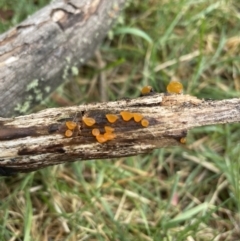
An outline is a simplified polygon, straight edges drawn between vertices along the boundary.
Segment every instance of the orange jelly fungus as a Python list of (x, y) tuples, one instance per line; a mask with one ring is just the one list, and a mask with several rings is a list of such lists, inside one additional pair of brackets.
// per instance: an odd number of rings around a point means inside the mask
[(96, 137), (96, 138), (99, 143), (103, 143), (107, 141), (108, 140), (104, 137), (105, 136), (101, 134), (97, 136)]
[(96, 123), (95, 119), (88, 117), (83, 117), (82, 119), (84, 123), (88, 126), (91, 126), (95, 124)]
[(93, 136), (97, 136), (100, 135), (100, 130), (96, 128), (92, 129), (92, 134)]
[(107, 134), (108, 133), (112, 133), (114, 130), (115, 129), (109, 126), (105, 126), (104, 128)]
[(66, 124), (67, 128), (70, 130), (74, 130), (76, 128), (77, 124), (75, 122), (71, 121), (67, 121)]
[(111, 123), (114, 123), (118, 118), (118, 116), (114, 114), (106, 114), (106, 116), (107, 120)]
[(173, 93), (178, 94), (182, 93), (183, 89), (183, 85), (178, 81), (172, 81), (168, 84), (167, 88), (167, 92), (169, 93)]
[(111, 140), (115, 138), (116, 136), (116, 134), (112, 133), (105, 132), (107, 133), (103, 133), (105, 134), (103, 135), (106, 140)]
[(186, 144), (186, 140), (187, 141), (185, 137), (183, 137), (180, 139), (180, 143), (185, 144)]
[(152, 87), (150, 86), (146, 86), (142, 88), (141, 93), (142, 95), (146, 95), (153, 91)]
[(120, 111), (120, 114), (122, 117), (124, 121), (129, 121), (133, 116), (134, 115), (130, 112), (126, 111), (122, 111), (121, 113)]
[(142, 119), (141, 124), (143, 127), (148, 127), (149, 123), (149, 121), (145, 119)]
[(73, 134), (74, 133), (70, 130), (66, 130), (65, 135), (67, 137), (71, 137)]
[(139, 122), (143, 119), (143, 115), (139, 113), (133, 113), (133, 117), (135, 122)]

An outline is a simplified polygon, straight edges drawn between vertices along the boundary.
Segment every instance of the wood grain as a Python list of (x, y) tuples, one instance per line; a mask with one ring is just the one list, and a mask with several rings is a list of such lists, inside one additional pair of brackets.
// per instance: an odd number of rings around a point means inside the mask
[[(240, 99), (233, 99), (218, 101), (206, 100), (201, 100), (189, 95), (179, 95), (155, 94), (148, 96), (141, 97), (134, 99), (126, 99), (113, 102), (100, 103), (69, 107), (48, 109), (34, 114), (12, 118), (0, 118), (0, 166), (2, 173), (15, 172), (26, 172), (39, 169), (47, 166), (79, 160), (83, 160), (111, 158), (136, 155), (150, 152), (154, 149), (168, 146), (180, 145), (180, 139), (186, 136), (188, 131), (194, 127), (227, 123), (240, 122)], [(95, 137), (91, 133), (92, 128), (99, 128), (103, 134), (105, 125), (113, 127), (116, 135), (115, 139), (102, 144), (97, 142)], [(122, 111), (129, 111), (132, 113), (141, 113), (149, 122), (149, 126), (145, 128), (133, 120), (127, 122), (123, 120), (119, 113)], [(74, 136), (70, 138), (65, 137), (66, 123), (69, 119), (78, 123), (78, 128), (75, 132)], [(82, 120), (82, 117), (91, 117), (96, 120), (96, 124), (92, 127), (86, 126)], [(118, 119), (114, 124), (109, 123), (106, 117), (109, 113), (118, 115)]]

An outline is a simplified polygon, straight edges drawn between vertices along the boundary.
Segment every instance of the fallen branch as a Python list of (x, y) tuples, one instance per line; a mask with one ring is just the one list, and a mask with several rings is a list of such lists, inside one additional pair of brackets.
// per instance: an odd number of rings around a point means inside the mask
[[(47, 166), (79, 160), (111, 158), (136, 155), (149, 152), (156, 148), (178, 145), (180, 144), (180, 140), (186, 136), (189, 129), (200, 126), (239, 122), (240, 120), (240, 99), (233, 99), (218, 101), (206, 100), (201, 100), (191, 96), (185, 95), (178, 95), (156, 94), (155, 95), (104, 103), (91, 104), (71, 107), (48, 109), (34, 114), (12, 118), (0, 118), (0, 166), (3, 175), (12, 172), (27, 172), (39, 169)], [(98, 128), (103, 132), (106, 125), (113, 127), (116, 138), (101, 144), (96, 139), (91, 132), (93, 128)], [(144, 127), (139, 123), (132, 120), (128, 121), (124, 121), (119, 113), (126, 110), (132, 113), (141, 113), (149, 122), (149, 127)], [(67, 138), (64, 134), (67, 128), (65, 122), (71, 120), (79, 124), (77, 132), (73, 137)], [(93, 117), (97, 121), (92, 128), (85, 125), (82, 119), (84, 117)], [(106, 114), (116, 114), (118, 118), (116, 122), (112, 124), (107, 121)]]
[(67, 79), (78, 74), (78, 67), (84, 63), (92, 56), (94, 52), (108, 32), (123, 6), (125, 0), (117, 0), (113, 1), (101, 0), (59, 0), (53, 2), (34, 14), (29, 18), (0, 36), (0, 115), (3, 117), (9, 117), (24, 114), (39, 103), (62, 83)]

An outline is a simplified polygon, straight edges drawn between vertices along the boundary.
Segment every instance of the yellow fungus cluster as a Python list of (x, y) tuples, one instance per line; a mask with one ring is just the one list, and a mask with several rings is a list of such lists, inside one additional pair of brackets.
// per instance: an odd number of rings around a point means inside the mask
[[(104, 128), (105, 132), (101, 134), (100, 130), (97, 128), (93, 128), (91, 132), (92, 134), (96, 139), (99, 143), (103, 143), (113, 139), (116, 138), (116, 134), (114, 132), (114, 128), (110, 126), (105, 126)], [(149, 125), (149, 121), (143, 117), (144, 116), (140, 113), (134, 113), (127, 111), (122, 111), (121, 110), (120, 115), (124, 121), (129, 122), (132, 118), (136, 123), (140, 123), (143, 127), (148, 127)], [(167, 92), (170, 93), (180, 94), (183, 90), (183, 87), (181, 83), (177, 81), (172, 81), (168, 84), (167, 88)], [(65, 132), (65, 137), (72, 137), (74, 133), (74, 132), (79, 126), (76, 122), (72, 121), (67, 121), (66, 124), (67, 129)], [(96, 122), (97, 121), (93, 118), (89, 117), (83, 117), (82, 120), (85, 125), (89, 127), (93, 127)], [(116, 122), (118, 120), (119, 116), (115, 114), (105, 114), (106, 118), (108, 122), (112, 124)], [(147, 95), (151, 93), (151, 92), (154, 93), (152, 87), (150, 86), (146, 86), (142, 88), (141, 93), (143, 95)], [(180, 143), (185, 144), (186, 142), (186, 138), (184, 137), (180, 139)]]
[(99, 143), (103, 143), (110, 140), (114, 139), (116, 136), (115, 132), (114, 134), (113, 132), (114, 130), (115, 129), (109, 126), (105, 126), (104, 129), (105, 129), (105, 133), (101, 134), (99, 129), (96, 128), (92, 129), (92, 135), (96, 137), (96, 139)]
[[(99, 143), (103, 143), (110, 140), (114, 139), (116, 136), (116, 134), (114, 132), (114, 128), (113, 128), (109, 126), (105, 126), (104, 129), (105, 129), (105, 133), (101, 134), (99, 129), (94, 128), (92, 131), (92, 135), (96, 137), (96, 138)], [(141, 125), (146, 128), (149, 124), (148, 120), (144, 119), (143, 120), (143, 115), (139, 113), (132, 113), (128, 111), (123, 111), (119, 113), (121, 114), (120, 115), (124, 121), (129, 121), (133, 118), (135, 122), (140, 122), (141, 120)], [(118, 115), (114, 114), (107, 114), (105, 115), (108, 122), (112, 124), (116, 122), (118, 119), (119, 118)]]
[(76, 129), (77, 125), (77, 123), (72, 121), (67, 121), (66, 124), (67, 130), (65, 132), (65, 136), (68, 137), (72, 137), (75, 129)]
[(143, 120), (143, 115), (140, 113), (132, 113), (127, 111), (123, 111), (121, 112), (120, 113), (120, 114), (123, 120), (125, 121), (129, 121), (133, 118), (135, 122), (140, 122), (141, 120), (141, 124), (143, 127), (147, 127), (149, 124), (148, 120), (144, 119)]
[[(93, 128), (92, 131), (92, 135), (96, 137), (96, 139), (99, 143), (103, 143), (109, 140), (111, 140), (115, 138), (117, 136), (113, 133), (114, 129), (113, 128), (106, 126), (105, 127), (105, 133), (101, 134), (99, 129), (97, 128)], [(94, 118), (87, 117), (83, 117), (82, 119), (85, 124), (89, 127), (93, 126), (96, 122)], [(115, 116), (113, 115), (109, 115), (109, 122), (113, 123), (115, 120)]]
[[(91, 133), (96, 139), (99, 143), (103, 143), (112, 140), (116, 138), (116, 134), (114, 132), (114, 128), (110, 126), (106, 125), (104, 128), (105, 132), (103, 134), (98, 128), (94, 128), (94, 124), (96, 124), (96, 120), (93, 118), (84, 116), (82, 119), (83, 123), (88, 127), (93, 127), (91, 131)], [(143, 127), (147, 127), (149, 125), (149, 121), (143, 118), (143, 115), (140, 113), (132, 113), (128, 111), (123, 111), (119, 113), (121, 114), (120, 115), (124, 121), (129, 122), (132, 118), (136, 123), (140, 122)], [(65, 132), (65, 137), (72, 137), (74, 132), (74, 131), (78, 125), (76, 122), (72, 121), (68, 121), (64, 124), (66, 124), (67, 129)], [(105, 114), (106, 118), (109, 123), (112, 124), (116, 122), (118, 120), (119, 116), (115, 114)]]
[[(112, 132), (115, 131), (113, 130), (115, 129), (109, 126), (106, 126), (104, 127), (105, 131), (103, 134), (101, 134), (99, 129), (95, 128), (92, 129), (92, 135), (96, 137), (96, 139), (99, 143), (103, 143), (107, 141), (112, 140), (116, 137), (116, 134)], [(85, 124), (90, 127), (94, 125), (96, 122), (94, 118), (87, 117), (83, 117), (82, 119)], [(112, 114), (107, 114), (106, 117), (110, 123), (114, 123), (117, 119), (118, 118), (117, 116)]]
[[(181, 94), (183, 91), (183, 86), (181, 82), (174, 80), (172, 80), (167, 86), (167, 92), (173, 94)], [(144, 86), (141, 91), (141, 95), (150, 95), (148, 94), (154, 93), (153, 88), (150, 86)]]

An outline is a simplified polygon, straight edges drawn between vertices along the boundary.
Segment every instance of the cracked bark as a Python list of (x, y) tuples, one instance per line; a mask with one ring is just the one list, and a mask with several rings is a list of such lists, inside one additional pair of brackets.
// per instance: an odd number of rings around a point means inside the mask
[[(156, 148), (172, 146), (180, 144), (180, 140), (187, 135), (188, 130), (200, 126), (239, 122), (240, 120), (240, 99), (233, 99), (218, 101), (210, 101), (200, 100), (195, 97), (184, 95), (153, 94), (154, 95), (111, 102), (92, 104), (70, 107), (48, 109), (34, 114), (12, 118), (0, 118), (0, 172), (4, 175), (16, 172), (27, 172), (40, 169), (47, 166), (79, 160), (83, 160), (122, 157), (135, 155), (149, 152)], [(116, 138), (103, 144), (98, 143), (95, 138), (91, 133), (93, 127), (99, 128), (103, 133), (105, 125), (111, 125), (115, 130)], [(125, 122), (119, 115), (120, 111), (126, 111), (141, 113), (149, 122), (149, 126), (145, 128), (132, 120)], [(73, 137), (67, 138), (64, 136), (67, 120), (72, 120), (78, 123), (79, 129)], [(82, 121), (82, 116), (92, 117), (96, 119), (96, 124), (92, 127), (87, 127)], [(105, 116), (108, 112), (119, 116), (118, 120), (112, 124), (108, 122)]]
[(62, 0), (58, 0), (50, 4), (33, 15), (17, 26), (0, 36), (0, 116), (5, 117), (10, 117), (25, 113), (34, 106), (39, 103), (55, 89), (66, 79), (75, 72), (77, 68), (93, 55), (95, 50), (104, 37), (119, 13), (124, 4), (125, 0), (117, 0), (113, 1), (101, 0), (70, 0), (66, 1)]

